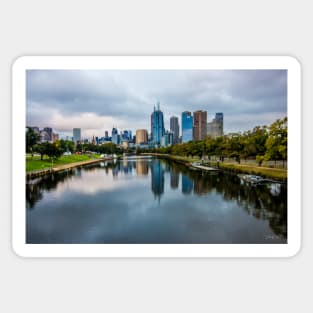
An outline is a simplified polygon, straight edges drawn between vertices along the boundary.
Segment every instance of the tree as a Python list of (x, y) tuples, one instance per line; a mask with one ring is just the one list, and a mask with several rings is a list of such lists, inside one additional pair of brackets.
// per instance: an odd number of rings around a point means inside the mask
[(280, 159), (282, 159), (284, 163), (286, 159), (287, 161), (287, 138), (288, 134), (287, 125), (287, 117), (284, 117), (286, 118), (276, 120), (270, 127), (269, 130), (269, 135), (265, 143), (266, 151), (264, 156), (265, 160), (274, 160), (275, 162)]
[(31, 128), (27, 128), (26, 135), (26, 152), (30, 152), (32, 155), (33, 157), (33, 147), (38, 143), (40, 139), (40, 135)]

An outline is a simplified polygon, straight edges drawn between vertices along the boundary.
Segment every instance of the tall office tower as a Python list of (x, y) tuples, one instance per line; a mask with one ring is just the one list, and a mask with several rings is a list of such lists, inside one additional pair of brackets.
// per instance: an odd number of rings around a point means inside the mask
[(174, 116), (173, 115), (170, 119), (170, 129), (173, 134), (173, 144), (177, 144), (179, 141), (179, 128), (178, 117)]
[(192, 140), (193, 138), (193, 118), (191, 112), (186, 111), (182, 113), (182, 142), (188, 142)]
[(223, 113), (217, 113), (216, 112), (215, 117), (212, 121), (207, 124), (207, 134), (214, 138), (223, 136)]
[(204, 140), (207, 134), (207, 113), (208, 112), (199, 110), (199, 111), (194, 112), (193, 121), (193, 139), (196, 140)]
[(148, 143), (148, 131), (145, 129), (138, 129), (140, 130), (136, 130), (136, 144), (139, 144)]
[(79, 128), (73, 128), (73, 139), (74, 143), (76, 143), (81, 141), (81, 129)]
[(158, 102), (157, 107), (158, 108), (154, 107), (153, 113), (151, 115), (151, 129), (152, 139), (151, 137), (152, 142), (156, 145), (160, 145), (161, 139), (165, 132), (164, 127), (164, 120), (163, 113), (160, 109), (160, 105)]
[(53, 134), (52, 128), (48, 127), (46, 127), (43, 129), (48, 135), (48, 141), (52, 141), (52, 132)]
[(117, 144), (115, 145), (119, 144), (119, 138), (118, 131), (117, 129), (113, 127), (112, 130), (112, 143)]
[(109, 135), (108, 137), (108, 131), (105, 131), (105, 140), (108, 140)]

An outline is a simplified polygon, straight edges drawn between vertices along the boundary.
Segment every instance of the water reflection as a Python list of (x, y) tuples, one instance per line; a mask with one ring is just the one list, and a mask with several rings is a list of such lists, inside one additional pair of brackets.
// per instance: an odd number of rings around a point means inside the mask
[[(242, 180), (239, 176), (220, 172), (216, 173), (204, 173), (190, 170), (178, 164), (156, 159), (152, 160), (139, 159), (130, 161), (106, 162), (75, 169), (26, 182), (26, 202), (28, 211), (27, 220), (27, 232), (30, 238), (28, 242), (41, 242), (36, 232), (41, 224), (50, 223), (52, 219), (63, 220), (65, 213), (62, 208), (69, 207), (67, 213), (75, 209), (90, 208), (90, 213), (94, 209), (99, 214), (110, 214), (105, 218), (105, 223), (110, 220), (107, 230), (115, 225), (108, 236), (107, 242), (230, 242), (228, 237), (231, 232), (231, 242), (248, 242), (263, 243), (268, 239), (259, 235), (256, 229), (260, 227), (260, 234), (276, 235), (274, 242), (286, 242), (287, 234), (287, 186), (283, 184), (267, 184), (254, 186)], [(71, 223), (80, 222), (84, 224), (90, 216), (84, 221), (81, 215), (76, 213), (70, 217)], [(53, 211), (49, 217), (42, 212), (44, 207)], [(144, 222), (139, 223), (138, 216), (134, 217), (139, 211)], [(86, 242), (83, 238), (72, 239), (76, 242)], [(119, 233), (119, 239), (110, 238), (117, 232)], [(158, 207), (159, 212), (154, 209), (154, 200)], [(151, 199), (147, 188), (150, 184)], [(130, 230), (126, 231), (127, 227), (135, 227)], [(122, 223), (119, 227), (115, 223)], [(265, 221), (260, 224), (256, 221)], [(163, 235), (159, 234), (162, 228)], [(101, 223), (97, 219), (95, 223)], [(87, 235), (90, 236), (90, 228)], [(104, 229), (100, 227), (102, 233)]]

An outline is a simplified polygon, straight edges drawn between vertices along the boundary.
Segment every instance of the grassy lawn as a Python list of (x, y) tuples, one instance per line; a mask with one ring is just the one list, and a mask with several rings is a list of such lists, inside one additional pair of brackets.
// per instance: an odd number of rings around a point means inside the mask
[[(49, 158), (45, 158), (42, 160), (40, 160), (40, 156), (34, 156), (32, 159), (30, 155), (26, 155), (26, 172), (27, 172), (49, 168), (52, 166), (52, 162)], [(77, 162), (85, 161), (95, 159), (101, 157), (98, 155), (94, 155), (90, 156), (86, 155), (71, 155), (67, 156), (62, 156), (58, 159), (57, 160), (53, 160), (53, 167), (57, 167), (66, 164)]]
[[(285, 181), (287, 180), (287, 173), (288, 173), (286, 169), (276, 168), (262, 167), (250, 165), (237, 164), (225, 163), (219, 162), (219, 168), (228, 170), (240, 173), (244, 173), (263, 176), (276, 180)], [(217, 163), (213, 162), (211, 162), (212, 167), (213, 166), (217, 166)]]

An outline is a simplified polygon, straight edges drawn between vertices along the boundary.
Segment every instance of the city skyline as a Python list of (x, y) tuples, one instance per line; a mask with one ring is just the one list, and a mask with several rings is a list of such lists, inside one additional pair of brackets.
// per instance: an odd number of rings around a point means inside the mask
[(113, 125), (120, 130), (128, 129), (135, 133), (136, 129), (145, 129), (150, 130), (150, 117), (154, 106), (159, 100), (164, 117), (164, 130), (170, 130), (170, 116), (177, 116), (181, 125), (181, 112), (202, 110), (207, 111), (207, 120), (211, 121), (215, 116), (215, 112), (223, 112), (227, 117), (224, 122), (225, 133), (249, 130), (257, 125), (270, 124), (277, 119), (287, 115), (287, 70), (281, 70), (179, 70), (114, 71), (98, 70), (27, 70), (27, 125), (43, 128), (47, 126), (51, 127), (62, 136), (70, 136), (73, 128), (82, 128), (82, 138), (92, 138), (92, 136), (104, 136), (106, 130), (111, 131)]

